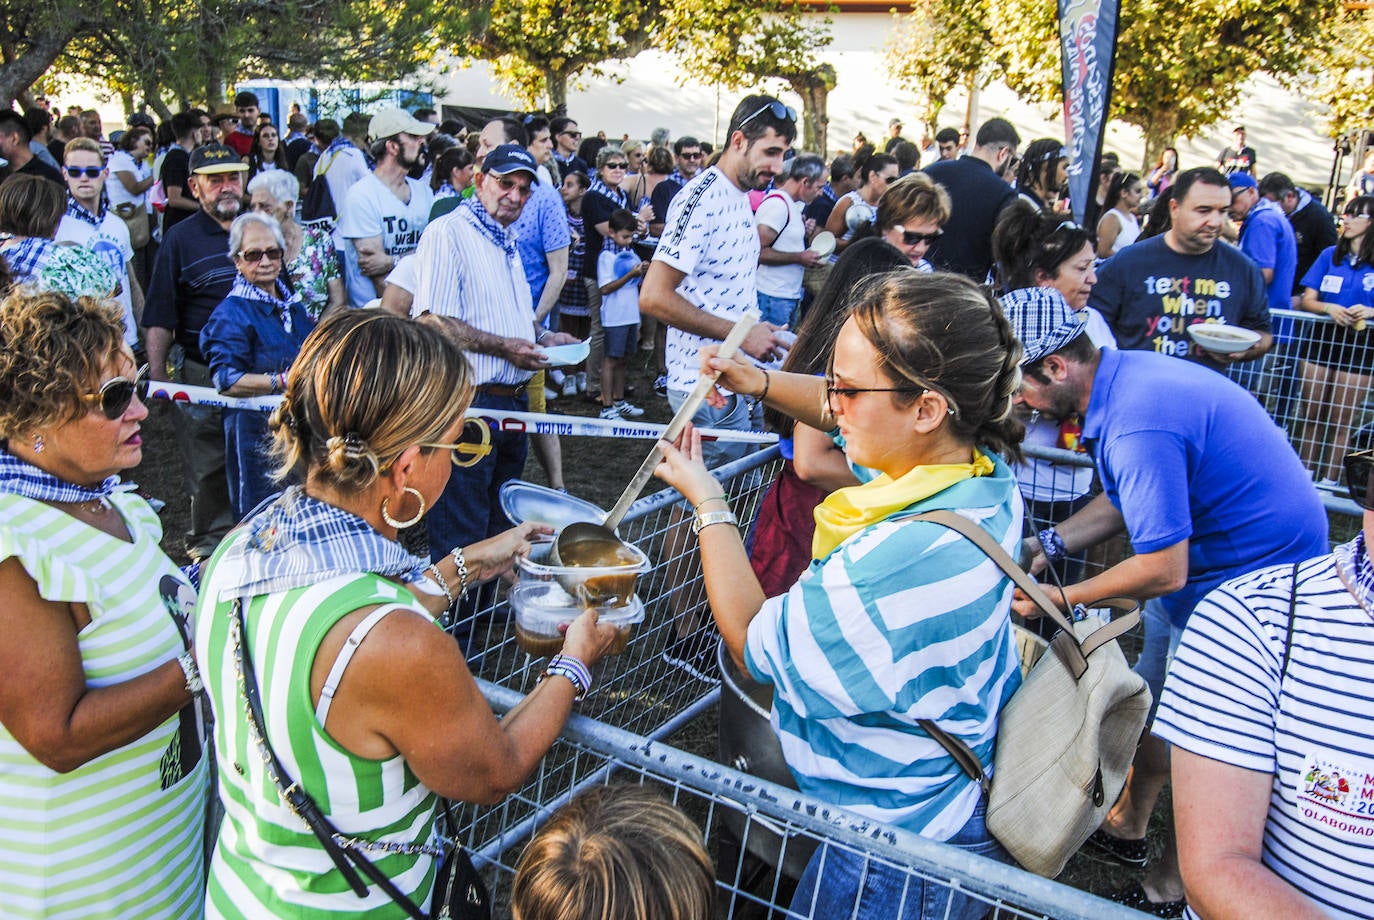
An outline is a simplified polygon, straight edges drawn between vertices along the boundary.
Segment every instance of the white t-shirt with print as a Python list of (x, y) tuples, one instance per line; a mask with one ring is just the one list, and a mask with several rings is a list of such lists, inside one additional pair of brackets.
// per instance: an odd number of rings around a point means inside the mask
[[(782, 189), (774, 189), (766, 195), (755, 214), (757, 226), (770, 228), (778, 234), (770, 248), (785, 253), (801, 252), (806, 248), (803, 206)], [(758, 268), (757, 287), (759, 293), (778, 298), (799, 299), (802, 293), (804, 266), (800, 264), (770, 265), (761, 263)]]
[(148, 194), (147, 190), (137, 195), (130, 194), (116, 174), (120, 172), (130, 172), (137, 181), (142, 181), (151, 176), (151, 168), (146, 161), (141, 163), (134, 160), (133, 156), (128, 151), (118, 150), (111, 156), (108, 165), (108, 177), (105, 187), (111, 208), (127, 203), (132, 203), (140, 207), (146, 207)]
[(121, 306), (125, 331), (124, 342), (132, 347), (137, 344), (137, 331), (133, 315), (128, 264), (134, 255), (126, 223), (108, 207), (99, 228), (65, 213), (53, 238), (58, 242), (70, 242), (87, 248), (107, 263), (120, 281), (120, 291), (114, 298)]
[(418, 180), (406, 178), (410, 194), (410, 202), (404, 202), (373, 174), (369, 174), (349, 189), (339, 222), (339, 233), (345, 238), (346, 282), (350, 304), (356, 308), (379, 296), (373, 282), (359, 270), (355, 240), (381, 236), (383, 251), (397, 259), (415, 251), (428, 220), (433, 201), (432, 189)]
[[(689, 302), (708, 313), (734, 323), (749, 309), (757, 309), (756, 278), (760, 245), (747, 193), (732, 184), (718, 168), (712, 166), (698, 175), (678, 192), (672, 201), (654, 258), (686, 274), (676, 291)], [(699, 374), (698, 352), (703, 346), (719, 342), (669, 327), (666, 353), (669, 389), (688, 393), (695, 387)]]

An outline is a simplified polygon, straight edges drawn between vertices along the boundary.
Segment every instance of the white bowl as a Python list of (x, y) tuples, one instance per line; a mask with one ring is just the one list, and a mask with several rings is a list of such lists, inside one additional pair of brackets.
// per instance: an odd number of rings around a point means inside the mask
[(1188, 334), (1197, 345), (1205, 350), (1222, 354), (1238, 353), (1246, 350), (1261, 340), (1261, 334), (1253, 330), (1223, 323), (1201, 322), (1187, 327)]
[(823, 258), (830, 256), (835, 251), (836, 245), (836, 239), (833, 233), (823, 230), (816, 234), (813, 238), (809, 248)]

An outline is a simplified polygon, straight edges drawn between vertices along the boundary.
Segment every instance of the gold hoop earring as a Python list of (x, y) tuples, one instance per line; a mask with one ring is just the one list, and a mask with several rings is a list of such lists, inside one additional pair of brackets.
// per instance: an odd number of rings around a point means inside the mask
[(415, 495), (419, 502), (419, 509), (412, 519), (405, 521), (400, 521), (392, 517), (388, 511), (388, 499), (383, 500), (380, 513), (384, 521), (389, 525), (399, 530), (414, 526), (422, 519), (426, 511), (426, 503), (421, 493), (413, 487), (404, 487), (404, 493)]

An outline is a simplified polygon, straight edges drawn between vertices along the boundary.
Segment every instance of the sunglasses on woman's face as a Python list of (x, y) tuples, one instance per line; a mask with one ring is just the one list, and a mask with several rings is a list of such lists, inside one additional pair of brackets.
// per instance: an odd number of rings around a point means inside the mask
[(142, 401), (146, 401), (149, 387), (149, 365), (145, 364), (137, 370), (134, 381), (124, 377), (116, 377), (104, 382), (96, 393), (86, 394), (85, 398), (98, 401), (102, 414), (111, 421), (120, 419), (128, 409), (135, 395)]
[(923, 233), (905, 230), (901, 225), (897, 225), (892, 228), (896, 230), (901, 234), (904, 245), (913, 246), (923, 243), (928, 245), (938, 241), (942, 236), (942, 230), (938, 229), (929, 233)]

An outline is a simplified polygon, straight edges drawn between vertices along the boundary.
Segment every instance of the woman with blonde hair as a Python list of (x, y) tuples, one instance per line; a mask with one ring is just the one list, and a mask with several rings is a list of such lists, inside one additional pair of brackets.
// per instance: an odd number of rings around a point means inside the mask
[(680, 809), (652, 790), (639, 786), (600, 786), (583, 793), (558, 810), (536, 834), (519, 861), (511, 895), (513, 920), (606, 920), (611, 917), (639, 920), (710, 920), (714, 917), (715, 871), (701, 831)]
[(162, 527), (157, 515), (140, 495), (119, 487), (120, 474), (141, 462), (147, 367), (136, 369), (117, 304), (19, 288), (0, 304), (0, 665), (0, 810), (5, 816), (0, 841), (0, 903), (5, 917), (198, 918), (203, 914), (203, 826), (209, 779), (199, 707), (200, 676), (189, 646), (195, 591), (161, 547)]
[[(811, 563), (784, 595), (767, 598), (755, 578), (730, 506), (701, 459), (701, 435), (689, 427), (675, 446), (660, 441), (665, 457), (655, 472), (693, 505), (709, 606), (731, 661), (757, 682), (773, 685), (773, 721), (788, 765), (802, 792), (869, 817), (988, 857), (1007, 858), (985, 827), (982, 791), (919, 722), (928, 719), (963, 739), (989, 769), (1001, 710), (1021, 681), (1010, 617), (1014, 585), (975, 545), (940, 524), (912, 519), (926, 511), (949, 510), (973, 520), (1010, 553), (1019, 552), (1023, 507), (1007, 459), (1018, 460), (1023, 428), (1012, 412), (1022, 350), (999, 307), (984, 290), (962, 276), (901, 271), (878, 276), (860, 291), (834, 345), (826, 378), (765, 370), (703, 348), (702, 369), (720, 373), (720, 387), (760, 400), (821, 431), (837, 431), (850, 462), (876, 472), (871, 481), (832, 492), (816, 509)], [(821, 847), (805, 869), (791, 908), (806, 917), (980, 917), (987, 906), (930, 882), (914, 881), (838, 848)]]
[[(206, 908), (208, 917), (396, 917), (429, 907), (440, 862), (457, 846), (439, 827), (440, 797), (491, 805), (519, 786), (555, 740), (575, 702), (591, 688), (590, 671), (617, 635), (589, 610), (568, 626), (562, 653), (550, 660), (544, 680), (499, 723), (482, 697), (456, 641), (434, 623), (474, 585), (508, 572), (541, 528), (528, 524), (467, 547), (455, 547), (436, 565), (410, 554), (397, 541), (398, 530), (419, 523), (448, 482), (451, 466), (481, 455), (481, 445), (462, 441), (472, 389), (463, 352), (438, 329), (379, 311), (358, 310), (328, 318), (309, 336), (288, 376), (285, 396), (271, 423), (281, 470), (301, 479), (229, 535), (207, 565), (196, 647), (206, 665), (225, 815), (212, 862)], [(313, 803), (348, 853), (329, 845), (296, 815)], [(370, 862), (389, 882), (350, 889), (349, 863)], [(289, 809), (278, 795), (301, 792), (310, 802)]]

